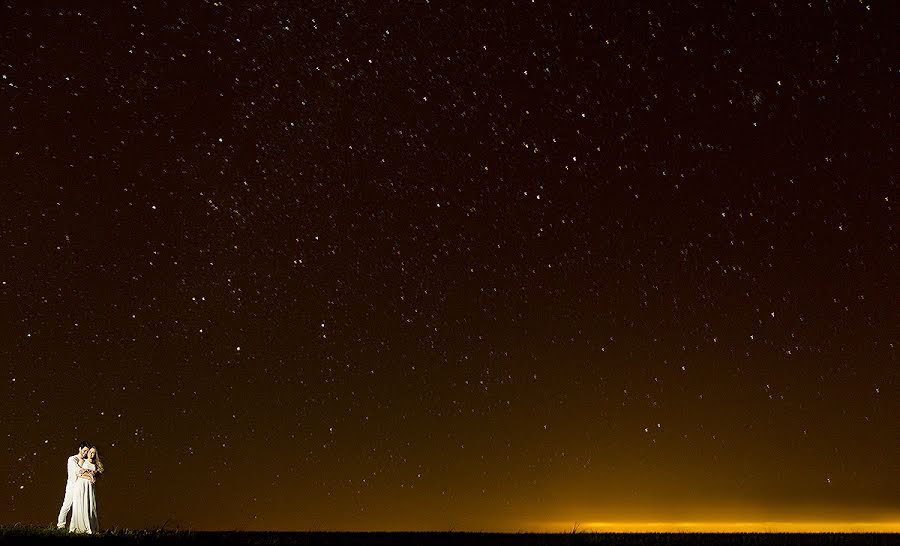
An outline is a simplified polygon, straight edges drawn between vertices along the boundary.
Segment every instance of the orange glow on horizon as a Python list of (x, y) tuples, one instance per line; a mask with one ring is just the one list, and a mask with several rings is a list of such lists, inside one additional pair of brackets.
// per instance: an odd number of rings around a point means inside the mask
[(547, 522), (540, 524), (543, 532), (571, 532), (574, 527), (577, 532), (637, 533), (856, 533), (900, 533), (900, 520), (894, 521), (710, 521), (656, 521), (636, 522), (597, 521), (574, 524), (570, 522)]

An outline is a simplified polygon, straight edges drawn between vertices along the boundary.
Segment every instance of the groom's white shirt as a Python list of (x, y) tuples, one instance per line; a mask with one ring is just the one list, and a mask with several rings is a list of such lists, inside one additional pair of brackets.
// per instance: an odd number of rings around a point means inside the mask
[(67, 482), (66, 486), (67, 490), (71, 488), (76, 482), (79, 476), (80, 469), (79, 462), (80, 456), (77, 454), (69, 457), (67, 464)]

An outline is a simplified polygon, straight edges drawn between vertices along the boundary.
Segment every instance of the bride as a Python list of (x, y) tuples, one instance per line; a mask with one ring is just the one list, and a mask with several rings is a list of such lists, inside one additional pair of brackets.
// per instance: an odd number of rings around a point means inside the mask
[(73, 492), (73, 504), (71, 521), (69, 531), (74, 532), (93, 534), (99, 532), (95, 487), (97, 480), (103, 472), (104, 468), (100, 460), (99, 453), (95, 447), (91, 447), (86, 460), (82, 464), (79, 477), (76, 481)]

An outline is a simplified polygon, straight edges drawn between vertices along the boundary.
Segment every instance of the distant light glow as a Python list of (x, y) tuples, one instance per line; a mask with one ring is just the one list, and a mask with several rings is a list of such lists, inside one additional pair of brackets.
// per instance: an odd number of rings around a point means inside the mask
[(713, 521), (659, 521), (637, 522), (597, 521), (578, 524), (559, 522), (550, 522), (539, 525), (541, 532), (549, 532), (572, 531), (618, 533), (896, 533), (900, 532), (900, 519), (882, 522), (862, 521), (851, 522), (831, 521), (735, 521), (731, 522)]

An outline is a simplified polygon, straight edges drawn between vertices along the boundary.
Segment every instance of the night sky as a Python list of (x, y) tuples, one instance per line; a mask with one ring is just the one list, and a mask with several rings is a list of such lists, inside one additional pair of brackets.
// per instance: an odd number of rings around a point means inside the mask
[(897, 33), (889, 2), (503, 2), (466, 5), (459, 2), (21, 2), (0, 5), (0, 437), (3, 441), (2, 524), (51, 525), (63, 500), (66, 458), (83, 438), (97, 445), (108, 471), (98, 489), (101, 526), (266, 530), (563, 530), (605, 522), (900, 522), (897, 205)]

